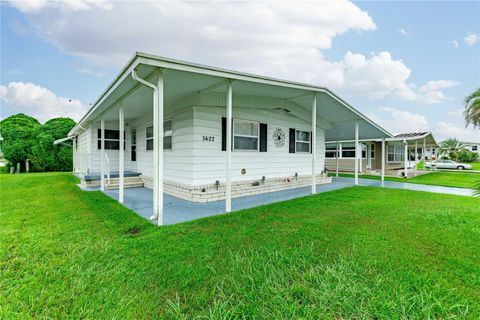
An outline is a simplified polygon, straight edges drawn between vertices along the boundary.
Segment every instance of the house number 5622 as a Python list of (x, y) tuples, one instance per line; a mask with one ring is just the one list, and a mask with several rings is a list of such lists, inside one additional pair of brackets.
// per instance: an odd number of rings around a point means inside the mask
[(215, 137), (213, 136), (203, 136), (202, 139), (202, 141), (207, 142), (211, 142), (215, 141)]

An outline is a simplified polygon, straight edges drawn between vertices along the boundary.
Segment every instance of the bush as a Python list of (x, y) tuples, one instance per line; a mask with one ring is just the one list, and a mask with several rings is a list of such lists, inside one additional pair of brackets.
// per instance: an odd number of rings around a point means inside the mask
[(30, 158), (30, 171), (72, 171), (72, 145), (54, 145), (53, 142), (58, 139), (64, 138), (75, 124), (73, 120), (69, 118), (57, 118), (49, 120), (43, 125), (33, 118), (23, 114), (18, 114), (9, 117), (0, 122), (0, 132), (3, 138), (0, 146), (4, 154), (4, 158), (8, 160), (11, 165), (15, 167), (17, 163), (20, 163), (22, 172), (25, 171), (25, 160)]
[(472, 152), (468, 150), (460, 150), (456, 155), (456, 160), (460, 162), (474, 162), (478, 160), (478, 154), (474, 152)]

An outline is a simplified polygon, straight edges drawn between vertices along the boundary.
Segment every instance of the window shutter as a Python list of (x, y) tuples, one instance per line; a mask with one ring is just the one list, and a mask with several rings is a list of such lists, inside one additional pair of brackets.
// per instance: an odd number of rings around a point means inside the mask
[(226, 132), (227, 128), (226, 117), (222, 117), (221, 121), (222, 139), (222, 151), (226, 151)]
[(295, 129), (291, 128), (289, 130), (289, 153), (295, 153), (295, 141), (296, 143), (295, 134), (296, 133)]
[(263, 123), (260, 123), (260, 136), (259, 134), (260, 142), (259, 151), (262, 152), (267, 152), (267, 124)]

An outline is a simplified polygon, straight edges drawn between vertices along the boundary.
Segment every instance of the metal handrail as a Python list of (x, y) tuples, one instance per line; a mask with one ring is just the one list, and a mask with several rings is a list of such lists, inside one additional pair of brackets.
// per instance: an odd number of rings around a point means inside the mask
[[(105, 167), (107, 178), (107, 184), (110, 184), (110, 162), (107, 154), (106, 153), (104, 154), (105, 158), (105, 165), (106, 163)], [(101, 174), (106, 174), (104, 173), (103, 173)]]

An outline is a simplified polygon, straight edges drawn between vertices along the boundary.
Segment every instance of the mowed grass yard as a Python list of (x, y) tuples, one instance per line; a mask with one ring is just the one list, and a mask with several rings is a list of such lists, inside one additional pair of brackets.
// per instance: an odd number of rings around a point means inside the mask
[(356, 319), (443, 318), (480, 319), (480, 200), (475, 198), (369, 187), (355, 187), (166, 227), (154, 226), (99, 192), (82, 192), (75, 186), (76, 178), (69, 174), (50, 174), (0, 175), (0, 319), (44, 318), (121, 319), (145, 318), (190, 319), (194, 318), (217, 319), (252, 318), (263, 319)]
[[(420, 175), (408, 179), (395, 177), (386, 176), (384, 181), (391, 181), (409, 183), (452, 187), (465, 188), (473, 188), (476, 184), (480, 183), (480, 174), (471, 172), (444, 172), (438, 171)], [(381, 180), (380, 176), (374, 175), (364, 175), (362, 174), (358, 177), (366, 179)], [(354, 177), (354, 174), (348, 173), (339, 173), (339, 176), (344, 177)], [(335, 173), (330, 172), (329, 176), (335, 176)]]

